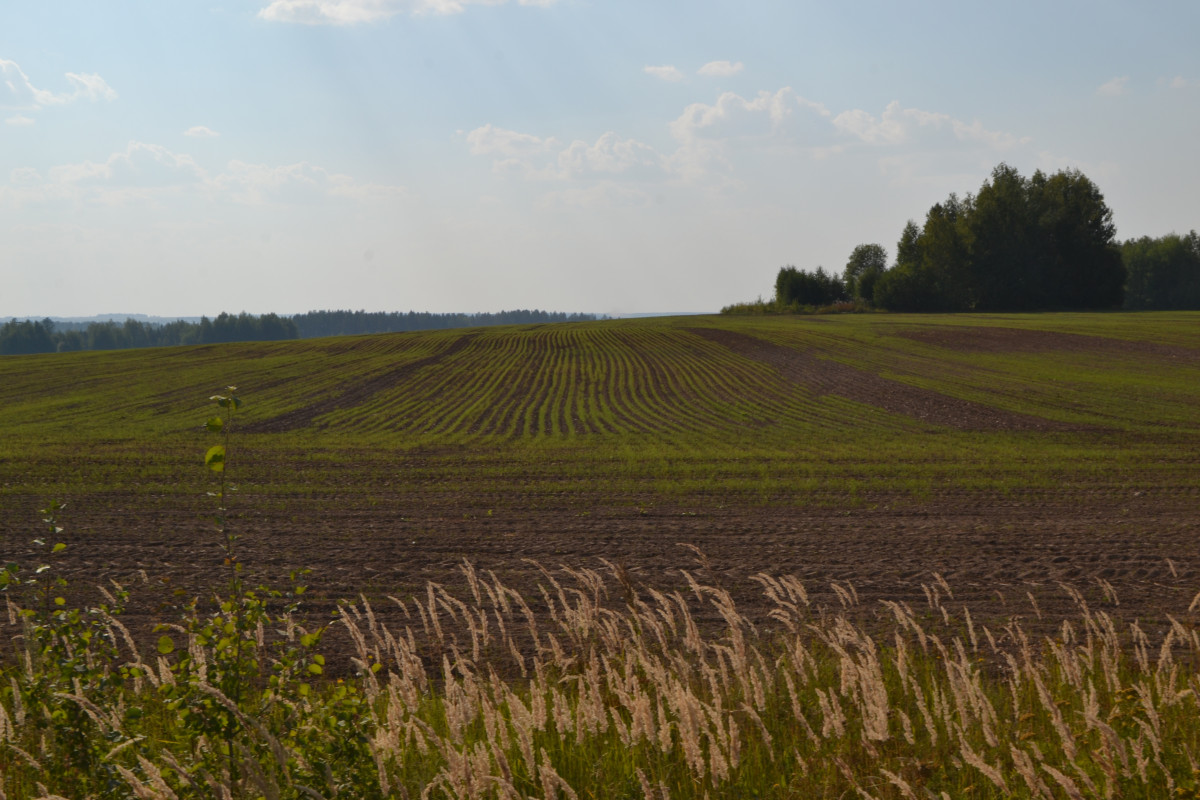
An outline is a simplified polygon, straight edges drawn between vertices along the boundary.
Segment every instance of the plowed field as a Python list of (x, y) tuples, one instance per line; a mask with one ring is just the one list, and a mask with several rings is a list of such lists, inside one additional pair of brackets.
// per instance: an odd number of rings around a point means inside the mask
[(853, 584), (866, 614), (878, 597), (924, 604), (931, 587), (995, 616), (1056, 623), (1070, 600), (1058, 583), (1069, 583), (1110, 612), (1152, 623), (1186, 611), (1200, 582), (1200, 314), (995, 316), (696, 317), (485, 329), (305, 341), (0, 359), (0, 530), (5, 560), (30, 565), (41, 507), (51, 499), (65, 502), (62, 564), (77, 598), (110, 579), (131, 586), (137, 609), (150, 614), (221, 581), (220, 552), (211, 521), (211, 477), (202, 467), (210, 395), (233, 382), (246, 404), (236, 422), (229, 474), (239, 488), (230, 506), (250, 575), (278, 583), (294, 568), (311, 567), (316, 607), (337, 597), (404, 595), (432, 580), (457, 584), (463, 558), (526, 589), (539, 575), (527, 563), (595, 565), (603, 558), (659, 586), (685, 583), (678, 569), (696, 569), (755, 602), (755, 572), (796, 572), (817, 595), (837, 603), (832, 584)]

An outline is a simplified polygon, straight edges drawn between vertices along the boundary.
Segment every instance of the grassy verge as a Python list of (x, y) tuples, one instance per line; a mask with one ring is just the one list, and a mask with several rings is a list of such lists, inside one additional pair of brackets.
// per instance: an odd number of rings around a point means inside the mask
[(861, 609), (850, 586), (840, 586), (841, 609), (814, 609), (801, 582), (786, 576), (757, 577), (771, 605), (770, 625), (756, 627), (740, 613), (725, 588), (696, 580), (702, 569), (684, 572), (691, 590), (665, 592), (630, 582), (621, 569), (542, 571), (540, 598), (528, 598), (463, 563), (463, 597), (431, 583), (423, 597), (395, 598), (406, 622), (392, 629), (379, 621), (368, 602), (343, 603), (335, 620), (358, 645), (345, 679), (325, 680), (320, 628), (304, 628), (297, 613), (303, 589), (255, 590), (190, 606), (164, 625), (157, 652), (141, 653), (121, 625), (119, 591), (102, 607), (74, 610), (56, 606), (51, 585), (24, 584), (25, 607), (10, 600), (5, 628), (15, 647), (5, 658), (0, 703), (0, 784), (6, 797), (201, 798), (597, 797), (1130, 798), (1196, 797), (1200, 748), (1200, 647), (1194, 603), (1160, 632), (1120, 624), (1073, 593), (1080, 610), (1055, 637), (1030, 642), (1016, 618), (994, 626), (976, 623), (943, 582), (927, 586), (927, 607), (887, 603)]

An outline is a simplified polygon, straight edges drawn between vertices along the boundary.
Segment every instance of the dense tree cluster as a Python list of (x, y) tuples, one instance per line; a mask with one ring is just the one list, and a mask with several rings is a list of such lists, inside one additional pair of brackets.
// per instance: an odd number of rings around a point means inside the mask
[(409, 331), (473, 326), (544, 323), (595, 320), (596, 315), (526, 310), (479, 314), (371, 313), (360, 311), (317, 311), (286, 317), (270, 314), (260, 315), (223, 313), (212, 319), (203, 316), (199, 322), (180, 320), (164, 324), (147, 323), (128, 318), (125, 322), (56, 323), (52, 320), (11, 320), (0, 326), (0, 355), (28, 354), (88, 350), (107, 350), (162, 346), (222, 343), (245, 341), (269, 341), (342, 335)]
[(774, 301), (729, 306), (727, 313), (765, 313), (826, 306), (849, 300), (858, 308), (872, 307), (911, 312), (1107, 309), (1200, 309), (1200, 235), (1195, 233), (1116, 242), (1112, 214), (1097, 186), (1077, 169), (1047, 175), (1039, 171), (1027, 179), (1008, 165), (1000, 164), (976, 194), (960, 198), (954, 194), (929, 209), (922, 226), (909, 220), (898, 242), (895, 262), (889, 269), (886, 250), (879, 244), (860, 244), (852, 253), (840, 279), (819, 268), (811, 274), (786, 265), (777, 274)]
[(11, 320), (0, 327), (0, 355), (52, 352), (56, 349), (54, 338), (54, 323), (49, 318), (41, 321), (26, 320), (22, 321)]
[(1200, 309), (1200, 235), (1194, 229), (1186, 236), (1171, 234), (1156, 239), (1148, 237), (1127, 241), (1122, 247), (1122, 254), (1128, 274), (1124, 302), (1126, 309)]
[(775, 290), (775, 303), (781, 307), (812, 306), (820, 307), (833, 304), (847, 299), (845, 287), (841, 279), (820, 267), (814, 272), (801, 271), (792, 266), (782, 267), (777, 276)]
[(972, 311), (1117, 308), (1121, 305), (1125, 274), (1110, 210), (1095, 183), (1074, 169), (1048, 176), (1039, 171), (1027, 180), (1011, 167), (1001, 163), (976, 195), (959, 198), (954, 195), (929, 209), (923, 228), (910, 221), (899, 240), (896, 265), (879, 277), (869, 298), (876, 306), (903, 311)]
[(888, 268), (886, 250), (879, 244), (864, 244), (856, 247), (852, 253), (844, 270), (843, 277), (846, 292), (849, 297), (858, 299), (873, 298), (875, 285), (880, 277)]

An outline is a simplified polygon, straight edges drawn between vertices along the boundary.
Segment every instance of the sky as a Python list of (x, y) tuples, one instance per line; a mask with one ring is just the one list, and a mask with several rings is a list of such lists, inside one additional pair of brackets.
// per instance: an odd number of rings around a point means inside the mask
[(975, 192), (1001, 161), (1023, 172), (1081, 169), (1105, 194), (1121, 239), (1200, 229), (1200, 3), (1095, 0), (895, 3), (891, 0), (630, 0), (5, 0), (0, 6), (0, 317), (133, 313), (180, 316), (343, 309), (473, 312), (520, 308), (607, 313), (705, 311), (771, 294), (779, 266), (841, 271), (856, 244), (881, 243), (893, 255), (902, 227), (950, 194)]

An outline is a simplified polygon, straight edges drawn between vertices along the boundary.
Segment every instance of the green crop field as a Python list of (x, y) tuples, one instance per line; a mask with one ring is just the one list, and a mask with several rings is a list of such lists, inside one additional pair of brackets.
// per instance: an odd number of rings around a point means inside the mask
[[(622, 557), (652, 569), (671, 564), (677, 542), (699, 545), (740, 572), (760, 563), (780, 564), (816, 576), (910, 586), (920, 572), (938, 568), (979, 585), (1097, 577), (1131, 581), (1147, 593), (1177, 568), (1165, 565), (1193, 537), (1200, 483), (1200, 313), (993, 315), (846, 315), (810, 317), (678, 317), (0, 359), (0, 526), (7, 534), (27, 529), (50, 499), (68, 503), (69, 530), (92, 549), (91, 569), (107, 580), (167, 561), (189, 581), (205, 574), (211, 475), (201, 466), (211, 395), (232, 383), (245, 402), (235, 421), (229, 473), (239, 489), (231, 506), (268, 574), (301, 564), (328, 573), (332, 591), (390, 587), (439, 575), (465, 557), (518, 565), (521, 558)], [(1025, 559), (1066, 566), (1042, 572), (1022, 565)]]
[[(0, 623), (14, 650), (0, 660), (0, 787), (8, 796), (235, 797), (1200, 797), (1197, 715), (1200, 602), (1200, 313), (666, 318), (0, 359), (0, 535), (10, 606)], [(232, 383), (243, 401), (230, 428), (225, 477), (231, 486), (224, 527), (214, 523), (218, 477), (204, 465), (215, 395)], [(39, 510), (56, 500), (51, 541)], [(308, 567), (303, 596), (285, 576)]]
[(351, 496), (429, 492), (432, 484), (469, 496), (516, 491), (535, 502), (565, 494), (580, 507), (636, 495), (679, 504), (734, 502), (841, 506), (1022, 491), (1076, 498), (1117, 489), (1189, 494), (1200, 484), (1195, 466), (1200, 430), (1200, 315), (1180, 313), (951, 316), (856, 315), (790, 318), (695, 317), (359, 337), (295, 342), (6, 358), (0, 361), (0, 475), (5, 498), (121, 492), (159, 496), (186, 488), (208, 396), (227, 384), (236, 384), (247, 404), (237, 423), (256, 494), (341, 491)]
[(1200, 317), (1190, 313), (945, 316), (691, 317), (461, 330), (301, 341), (5, 358), (0, 361), (0, 525), (6, 533), (28, 528), (48, 500), (68, 502), (71, 528), (83, 541), (143, 544), (116, 558), (152, 565), (172, 535), (203, 541), (211, 477), (199, 461), (212, 436), (202, 430), (212, 394), (233, 383), (246, 403), (235, 421), (229, 472), (239, 487), (233, 507), (275, 552), (297, 552), (319, 570), (325, 551), (298, 544), (315, 531), (340, 541), (405, 542), (418, 563), (481, 555), (507, 541), (503, 555), (637, 554), (682, 540), (722, 548), (735, 533), (748, 559), (765, 558), (757, 531), (770, 531), (774, 548), (787, 548), (790, 531), (828, 528), (834, 518), (890, 540), (931, 530), (963, 535), (982, 526), (1043, 537), (1052, 531), (1118, 537), (1120, 524), (1152, 537), (1183, 535), (1200, 497)]

